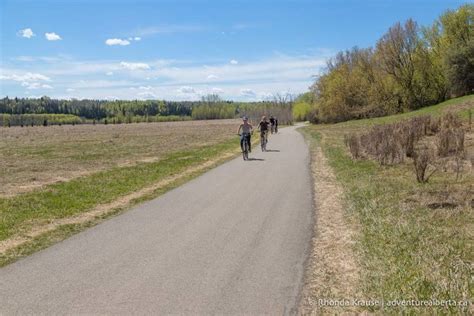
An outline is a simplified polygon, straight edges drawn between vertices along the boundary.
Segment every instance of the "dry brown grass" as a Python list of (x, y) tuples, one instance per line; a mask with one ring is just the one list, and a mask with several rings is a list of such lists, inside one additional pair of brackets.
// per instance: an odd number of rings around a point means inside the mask
[(339, 300), (346, 299), (350, 300), (360, 298), (358, 291), (359, 279), (359, 267), (355, 259), (354, 246), (357, 229), (354, 222), (349, 219), (343, 207), (343, 192), (341, 187), (337, 182), (326, 158), (323, 154), (321, 148), (318, 146), (312, 149), (312, 171), (314, 182), (314, 196), (316, 208), (315, 216), (316, 221), (314, 230), (315, 234), (312, 240), (312, 247), (306, 273), (304, 290), (300, 304), (300, 314), (311, 315), (357, 312), (357, 307), (336, 307), (326, 306), (318, 300), (323, 299)]
[(344, 135), (345, 143), (350, 152), (353, 159), (367, 158), (376, 160), (382, 165), (402, 164), (411, 158), (414, 165), (414, 172), (419, 183), (426, 183), (431, 175), (439, 169), (446, 171), (448, 165), (453, 164), (458, 179), (467, 169), (463, 167), (472, 163), (469, 157), (469, 145), (465, 146), (471, 132), (469, 125), (463, 125), (459, 117), (451, 112), (447, 112), (440, 118), (425, 115), (389, 124), (373, 126), (369, 131), (361, 134), (353, 133)]
[(66, 181), (81, 176), (118, 166), (133, 165), (139, 162), (151, 162), (161, 158), (170, 152), (196, 148), (221, 142), (233, 136), (236, 132), (238, 121), (234, 120), (214, 120), (212, 121), (197, 121), (108, 125), (89, 125), (37, 127), (24, 127), (0, 128), (0, 193), (0, 197), (14, 196), (19, 193), (27, 192), (55, 182)]

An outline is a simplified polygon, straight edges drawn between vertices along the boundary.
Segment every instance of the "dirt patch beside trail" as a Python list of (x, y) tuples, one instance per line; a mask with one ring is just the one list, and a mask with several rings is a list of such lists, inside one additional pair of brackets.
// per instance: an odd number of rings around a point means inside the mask
[(300, 314), (309, 315), (348, 313), (358, 311), (353, 307), (329, 307), (327, 302), (323, 302), (319, 300), (340, 300), (345, 299), (350, 300), (358, 298), (357, 288), (359, 277), (359, 269), (353, 252), (356, 228), (350, 222), (342, 205), (343, 193), (342, 189), (337, 183), (335, 177), (320, 147), (312, 148), (312, 172), (314, 180), (315, 216), (315, 232), (312, 242), (312, 247), (305, 277), (305, 283), (300, 304)]

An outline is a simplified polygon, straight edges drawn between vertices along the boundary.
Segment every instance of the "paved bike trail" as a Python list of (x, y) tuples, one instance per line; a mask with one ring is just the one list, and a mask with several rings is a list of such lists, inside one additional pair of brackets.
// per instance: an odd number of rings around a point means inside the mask
[(308, 149), (303, 138), (293, 127), (280, 129), (280, 134), (269, 136), (268, 152), (263, 153), (255, 147), (250, 155), (251, 160), (244, 162), (241, 157), (228, 162), (154, 200), (142, 204), (123, 214), (15, 263), (0, 269), (0, 314), (179, 314), (198, 315), (221, 314), (268, 314), (277, 315), (294, 313), (302, 283), (302, 276), (312, 233), (312, 199)]

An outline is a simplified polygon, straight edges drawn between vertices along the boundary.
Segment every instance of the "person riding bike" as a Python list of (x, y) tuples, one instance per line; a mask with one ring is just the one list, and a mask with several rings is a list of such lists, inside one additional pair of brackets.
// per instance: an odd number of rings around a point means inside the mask
[(276, 120), (273, 116), (272, 117), (271, 115), (269, 120), (271, 125), (271, 133), (273, 134), (275, 132)]
[(243, 147), (244, 138), (246, 138), (249, 148), (249, 152), (251, 152), (251, 134), (253, 131), (253, 127), (252, 125), (248, 123), (248, 119), (247, 117), (243, 117), (243, 123), (239, 126), (238, 133), (241, 137), (240, 143), (242, 151), (244, 150)]
[(265, 141), (267, 142), (268, 141), (267, 134), (268, 136), (269, 124), (271, 124), (267, 121), (266, 116), (263, 116), (258, 126), (258, 130), (260, 131), (260, 138), (265, 137)]

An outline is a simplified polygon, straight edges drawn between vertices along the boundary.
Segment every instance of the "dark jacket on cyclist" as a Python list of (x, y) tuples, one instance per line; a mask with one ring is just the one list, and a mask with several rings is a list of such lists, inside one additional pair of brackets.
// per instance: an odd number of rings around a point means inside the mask
[(258, 128), (259, 129), (261, 134), (262, 134), (268, 131), (269, 129), (269, 127), (270, 123), (266, 121), (263, 121), (263, 120), (259, 123)]

